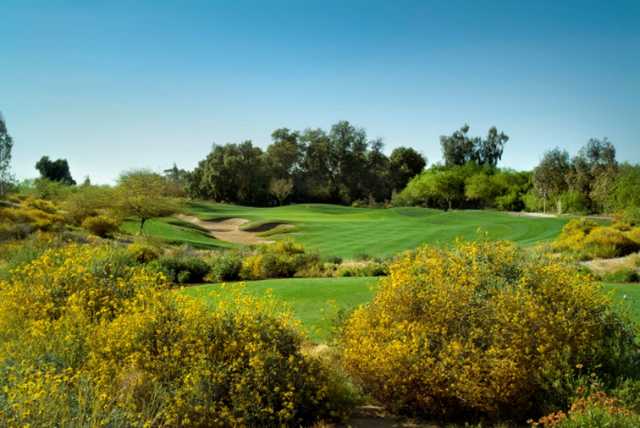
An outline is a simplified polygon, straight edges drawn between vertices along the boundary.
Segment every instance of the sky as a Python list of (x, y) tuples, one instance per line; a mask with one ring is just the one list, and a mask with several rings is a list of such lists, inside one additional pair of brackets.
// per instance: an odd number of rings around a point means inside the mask
[(274, 128), (328, 128), (339, 120), (347, 120), (385, 142), (387, 152), (398, 146), (413, 146), (433, 163), (441, 160), (439, 137), (469, 123), (472, 135), (484, 135), (492, 125), (510, 136), (500, 166), (531, 170), (546, 150), (559, 146), (573, 154), (592, 137), (606, 137), (617, 147), (619, 160), (640, 161), (640, 1), (484, 1), (334, 0), (124, 1), (0, 0), (0, 108), (14, 141), (13, 170), (19, 179), (37, 176), (34, 165), (41, 156), (68, 159), (75, 180), (89, 176), (95, 183), (112, 183), (120, 172), (134, 168), (167, 169), (174, 163), (189, 170), (210, 151), (212, 144), (251, 140), (264, 149)]

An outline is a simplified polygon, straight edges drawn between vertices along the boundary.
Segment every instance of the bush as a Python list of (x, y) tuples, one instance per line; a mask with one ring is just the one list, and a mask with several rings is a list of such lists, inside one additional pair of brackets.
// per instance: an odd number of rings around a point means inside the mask
[(368, 262), (345, 263), (341, 265), (336, 269), (335, 276), (340, 277), (354, 277), (377, 276), (384, 276), (388, 274), (388, 266), (383, 263), (375, 261)]
[(632, 253), (640, 249), (640, 245), (630, 239), (622, 232), (612, 227), (597, 227), (590, 232), (584, 240), (582, 252), (590, 258), (606, 258), (621, 257)]
[(161, 254), (161, 249), (155, 246), (146, 243), (140, 242), (134, 242), (127, 247), (127, 250), (132, 257), (139, 263), (148, 263), (153, 261), (159, 258)]
[(626, 232), (626, 237), (640, 246), (640, 227), (636, 227), (632, 228)]
[(584, 397), (579, 397), (575, 399), (567, 413), (561, 411), (553, 413), (542, 418), (537, 422), (531, 423), (534, 427), (539, 426), (559, 428), (607, 427), (616, 428), (632, 428), (640, 426), (640, 416), (624, 406), (621, 401), (601, 391), (591, 393)]
[(152, 262), (150, 265), (157, 270), (163, 273), (169, 278), (171, 282), (180, 284), (191, 283), (202, 283), (207, 275), (210, 271), (210, 266), (204, 260), (193, 253), (187, 248), (183, 248), (176, 251), (171, 254), (165, 255)]
[[(50, 251), (23, 268), (8, 281), (0, 283), (0, 426), (291, 426), (310, 425), (320, 417), (342, 417), (351, 405), (346, 384), (323, 363), (302, 353), (302, 339), (288, 315), (276, 313), (274, 302), (260, 301), (237, 293), (212, 311), (194, 300), (167, 292), (164, 277), (138, 265), (123, 270), (109, 265), (114, 248), (74, 245)], [(99, 264), (104, 270), (86, 269)]]
[(81, 225), (81, 227), (87, 230), (93, 234), (100, 237), (108, 237), (113, 235), (119, 228), (119, 222), (115, 219), (112, 218), (105, 215), (98, 215), (85, 218)]
[(604, 258), (621, 257), (637, 251), (640, 247), (640, 243), (637, 243), (628, 237), (624, 232), (613, 226), (601, 226), (597, 223), (586, 219), (575, 219), (568, 222), (563, 228), (561, 233), (554, 243), (555, 248), (562, 251), (567, 251), (572, 253), (583, 259)]
[(305, 253), (304, 247), (291, 241), (279, 241), (273, 244), (260, 246), (255, 253), (244, 258), (240, 273), (241, 278), (248, 280), (255, 280), (271, 278), (282, 278), (293, 277), (296, 273), (304, 270), (308, 270), (315, 265), (320, 265), (320, 260), (318, 254), (309, 254)]
[(639, 367), (634, 327), (613, 310), (609, 298), (590, 277), (575, 272), (574, 267), (551, 255), (529, 254), (506, 242), (458, 243), (451, 249), (423, 247), (392, 264), (389, 277), (381, 281), (381, 287), (371, 304), (356, 310), (345, 325), (342, 338), (342, 354), (345, 367), (371, 395), (395, 411), (447, 418), (473, 414), (522, 418), (544, 414), (567, 405), (577, 375), (595, 373), (610, 382), (622, 374), (634, 373)]
[(216, 256), (209, 262), (211, 269), (210, 274), (212, 281), (216, 282), (227, 281), (235, 281), (240, 279), (240, 273), (242, 266), (242, 259), (239, 254), (228, 252)]
[(567, 213), (582, 214), (587, 214), (590, 210), (590, 201), (584, 193), (577, 191), (570, 191), (563, 193), (560, 197), (560, 201), (562, 208), (563, 212)]

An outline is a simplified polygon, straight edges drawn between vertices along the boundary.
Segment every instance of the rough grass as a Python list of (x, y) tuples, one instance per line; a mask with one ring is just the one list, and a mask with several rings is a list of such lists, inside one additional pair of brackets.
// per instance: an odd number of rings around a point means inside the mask
[(640, 325), (640, 284), (634, 283), (629, 284), (609, 283), (603, 283), (604, 288), (613, 292), (616, 302), (624, 307), (635, 321)]
[(189, 204), (187, 210), (205, 220), (235, 217), (248, 219), (252, 222), (244, 228), (267, 223), (290, 223), (296, 227), (269, 231), (270, 240), (288, 236), (292, 237), (310, 250), (319, 251), (322, 255), (352, 258), (359, 254), (374, 256), (390, 256), (425, 243), (436, 244), (448, 243), (459, 237), (470, 239), (477, 238), (479, 229), (487, 233), (490, 238), (516, 241), (520, 245), (529, 245), (554, 240), (567, 220), (562, 218), (533, 218), (492, 211), (479, 211), (471, 210), (446, 212), (418, 207), (382, 209), (359, 208), (322, 204), (304, 204), (270, 208), (257, 208), (223, 204), (201, 202)]
[[(300, 278), (276, 279), (246, 282), (246, 291), (252, 295), (263, 296), (270, 290), (275, 298), (288, 305), (313, 340), (318, 341), (325, 341), (330, 335), (333, 321), (340, 310), (349, 311), (357, 306), (369, 302), (373, 296), (378, 279), (373, 277), (350, 277), (346, 278)], [(203, 299), (210, 304), (215, 303), (216, 298), (211, 294), (220, 285), (214, 284), (184, 288), (180, 292), (193, 297)]]

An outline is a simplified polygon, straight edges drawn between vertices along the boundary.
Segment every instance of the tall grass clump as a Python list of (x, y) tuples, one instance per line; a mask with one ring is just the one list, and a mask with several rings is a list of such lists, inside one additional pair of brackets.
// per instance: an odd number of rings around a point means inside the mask
[(391, 265), (389, 276), (381, 281), (381, 287), (371, 304), (356, 310), (346, 323), (342, 333), (342, 355), (345, 368), (374, 397), (395, 411), (446, 419), (473, 415), (494, 418), (513, 418), (521, 420), (566, 407), (579, 377), (592, 374), (611, 383), (620, 376), (633, 376), (639, 366), (635, 326), (612, 309), (609, 298), (589, 276), (577, 272), (574, 267), (555, 256), (529, 254), (506, 242), (458, 242), (452, 249), (445, 249), (426, 246), (407, 254)]
[(164, 275), (137, 264), (128, 252), (105, 246), (66, 245), (49, 251), (14, 271), (9, 279), (0, 281), (0, 426), (167, 426), (291, 426), (310, 425), (320, 418), (330, 418), (342, 416), (351, 403), (337, 376), (320, 361), (302, 353), (302, 338), (290, 316), (276, 311), (273, 303), (236, 294), (211, 311), (197, 301), (172, 293)]

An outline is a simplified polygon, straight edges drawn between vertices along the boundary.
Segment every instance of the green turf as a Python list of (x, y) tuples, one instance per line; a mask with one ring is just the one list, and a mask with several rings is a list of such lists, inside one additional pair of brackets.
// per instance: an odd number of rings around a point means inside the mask
[(248, 218), (253, 226), (268, 222), (282, 222), (296, 225), (295, 229), (287, 233), (271, 235), (276, 238), (290, 236), (302, 243), (309, 249), (318, 251), (323, 255), (333, 255), (350, 258), (363, 254), (374, 256), (389, 256), (424, 243), (440, 244), (450, 242), (458, 237), (473, 239), (478, 238), (478, 230), (486, 232), (490, 238), (511, 240), (523, 245), (529, 245), (554, 239), (567, 220), (562, 218), (536, 218), (516, 216), (503, 212), (471, 210), (447, 212), (415, 207), (382, 209), (360, 208), (321, 204), (303, 204), (269, 208), (257, 208), (223, 204), (199, 202), (190, 204), (188, 210), (203, 219), (208, 220), (232, 217)]
[(625, 306), (625, 308), (629, 310), (629, 314), (640, 324), (640, 284), (629, 284), (607, 283), (603, 283), (604, 288), (607, 290), (612, 290), (614, 293), (615, 300)]
[[(197, 248), (214, 249), (235, 247), (235, 245), (230, 243), (218, 240), (211, 237), (205, 232), (193, 225), (170, 217), (148, 220), (144, 226), (144, 235), (154, 238), (159, 239), (172, 244), (187, 244)], [(126, 221), (121, 225), (121, 230), (126, 233), (133, 234), (137, 234), (139, 229), (139, 222), (131, 219)]]
[[(371, 300), (378, 278), (366, 277), (353, 277), (349, 278), (303, 278), (277, 279), (247, 282), (246, 291), (257, 296), (263, 296), (270, 289), (276, 299), (287, 303), (294, 314), (301, 322), (311, 339), (318, 341), (326, 340), (330, 334), (332, 322), (340, 310), (350, 310)], [(181, 292), (190, 296), (203, 299), (211, 305), (214, 301), (211, 292), (218, 286), (214, 284), (184, 288)]]

